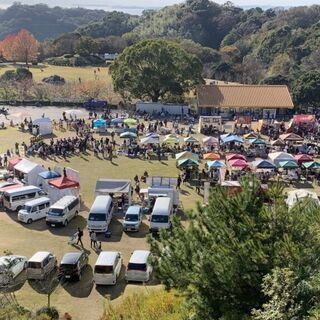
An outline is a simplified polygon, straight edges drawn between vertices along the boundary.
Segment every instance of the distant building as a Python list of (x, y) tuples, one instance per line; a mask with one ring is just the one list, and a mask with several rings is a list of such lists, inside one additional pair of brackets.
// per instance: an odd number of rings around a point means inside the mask
[(118, 53), (110, 54), (112, 53), (105, 53), (103, 57), (106, 61), (112, 61), (117, 59), (119, 55)]
[(277, 116), (285, 115), (288, 109), (293, 109), (294, 105), (287, 86), (283, 85), (221, 85), (212, 84), (210, 85), (201, 85), (197, 86), (197, 100), (198, 114), (203, 116), (218, 115), (222, 113), (226, 113), (249, 114), (257, 117), (270, 118), (274, 118)]

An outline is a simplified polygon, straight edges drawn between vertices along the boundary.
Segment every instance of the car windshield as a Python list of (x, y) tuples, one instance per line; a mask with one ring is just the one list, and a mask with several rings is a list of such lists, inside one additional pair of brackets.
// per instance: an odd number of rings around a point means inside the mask
[(146, 264), (130, 263), (128, 265), (128, 270), (146, 271), (147, 270), (147, 266)]
[(63, 209), (51, 208), (48, 213), (49, 215), (56, 216), (63, 216)]
[(136, 214), (127, 214), (125, 217), (125, 221), (131, 221), (129, 222), (133, 221), (137, 221), (139, 220), (139, 216)]
[(113, 266), (95, 266), (95, 273), (100, 274), (113, 274)]
[(89, 221), (106, 221), (106, 216), (107, 215), (103, 214), (90, 213), (89, 217)]
[(168, 223), (169, 219), (170, 218), (166, 215), (152, 215), (151, 220), (151, 222), (160, 223)]
[(25, 205), (23, 206), (23, 210), (24, 210), (29, 213), (32, 211), (32, 206)]

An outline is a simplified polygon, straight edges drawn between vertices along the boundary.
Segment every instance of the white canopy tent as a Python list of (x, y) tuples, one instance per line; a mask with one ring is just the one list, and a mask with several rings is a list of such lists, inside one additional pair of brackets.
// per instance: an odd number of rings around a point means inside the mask
[(37, 185), (38, 179), (38, 174), (41, 172), (46, 171), (46, 169), (38, 164), (30, 161), (26, 159), (24, 159), (14, 166), (14, 175), (21, 179), (28, 185)]
[(40, 118), (38, 119), (37, 119), (32, 122), (33, 126), (33, 130), (35, 130), (34, 134), (38, 134), (42, 136), (47, 135), (49, 135), (53, 133), (53, 129), (52, 122), (50, 118)]
[(140, 141), (140, 142), (142, 145), (155, 144), (159, 144), (160, 142), (159, 138), (155, 138), (155, 137), (150, 136), (148, 137), (142, 138)]
[(128, 201), (128, 205), (131, 205), (131, 180), (111, 179), (100, 179), (96, 182), (95, 195), (95, 196), (102, 195), (119, 194), (123, 194), (127, 195)]
[(273, 152), (268, 154), (269, 159), (278, 167), (279, 167), (280, 162), (285, 161), (295, 161), (294, 157), (292, 155), (285, 152)]
[(296, 203), (301, 202), (307, 199), (311, 199), (313, 201), (318, 205), (320, 205), (320, 202), (318, 197), (316, 193), (308, 190), (301, 189), (297, 189), (288, 192), (288, 198), (287, 196), (286, 202), (289, 207), (289, 208), (293, 207)]

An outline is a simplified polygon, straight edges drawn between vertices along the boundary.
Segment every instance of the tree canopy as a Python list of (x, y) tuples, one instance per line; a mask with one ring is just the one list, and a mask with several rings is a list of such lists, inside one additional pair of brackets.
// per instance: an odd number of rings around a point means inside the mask
[[(187, 296), (188, 306), (194, 315), (193, 319), (243, 319), (255, 313), (257, 319), (288, 319), (279, 317), (263, 317), (265, 311), (275, 305), (273, 299), (281, 299), (282, 312), (290, 309), (298, 319), (302, 319), (319, 301), (318, 275), (320, 270), (318, 259), (320, 252), (319, 227), (320, 209), (309, 201), (297, 205), (289, 210), (282, 195), (283, 191), (280, 185), (275, 185), (266, 194), (261, 191), (261, 185), (255, 178), (247, 177), (242, 181), (243, 191), (231, 197), (220, 187), (213, 189), (210, 194), (208, 208), (199, 207), (196, 213), (190, 213), (190, 224), (185, 228), (178, 218), (174, 218), (172, 234), (163, 230), (159, 239), (149, 238), (154, 257), (153, 264), (157, 274), (167, 288), (177, 288)], [(279, 295), (268, 288), (279, 285), (278, 293), (290, 290), (290, 301), (285, 294)], [(270, 299), (269, 304), (263, 304)]]
[(181, 100), (184, 94), (190, 90), (197, 84), (203, 81), (201, 76), (202, 66), (199, 60), (196, 56), (189, 54), (178, 45), (172, 42), (163, 40), (145, 40), (124, 50), (120, 56), (111, 66), (111, 72), (115, 90), (120, 93), (125, 97), (144, 99), (150, 99), (156, 103), (160, 98), (165, 100), (169, 97)]

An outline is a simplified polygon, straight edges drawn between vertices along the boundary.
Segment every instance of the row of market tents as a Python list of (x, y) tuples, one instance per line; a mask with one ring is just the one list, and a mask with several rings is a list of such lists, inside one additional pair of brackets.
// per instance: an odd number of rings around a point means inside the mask
[(66, 176), (62, 175), (61, 168), (57, 167), (56, 166), (53, 170), (49, 170), (38, 164), (27, 159), (14, 158), (9, 160), (8, 166), (8, 170), (13, 171), (15, 177), (20, 179), (27, 185), (32, 185), (41, 187), (49, 196), (52, 201), (57, 201), (62, 197), (68, 195), (72, 195), (79, 196), (80, 192), (80, 176), (79, 172), (74, 170), (70, 168), (65, 168)]

